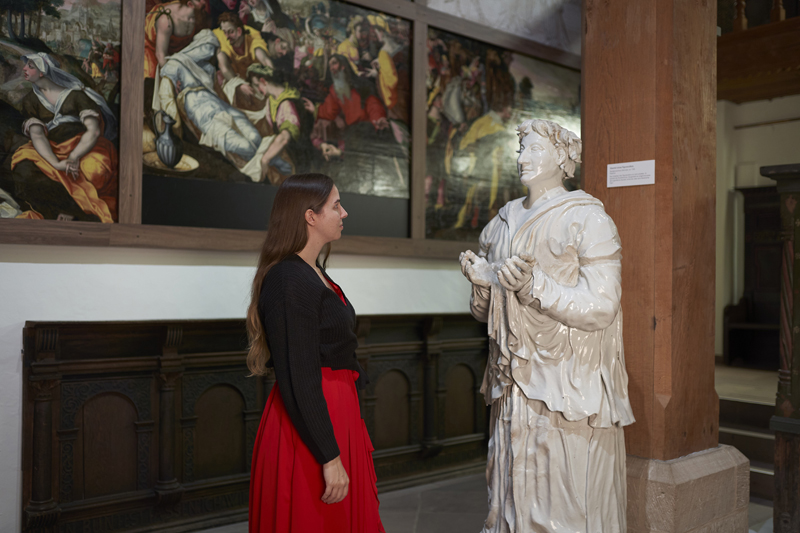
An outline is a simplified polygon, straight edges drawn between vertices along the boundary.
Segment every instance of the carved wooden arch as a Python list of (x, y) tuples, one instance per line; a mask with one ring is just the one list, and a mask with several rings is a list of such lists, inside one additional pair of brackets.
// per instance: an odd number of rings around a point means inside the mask
[(152, 433), (154, 426), (151, 401), (152, 378), (130, 378), (129, 379), (101, 380), (86, 383), (62, 382), (61, 387), (61, 405), (60, 428), (58, 432), (61, 469), (59, 488), (60, 503), (72, 501), (74, 489), (74, 444), (79, 431), (75, 426), (75, 417), (82, 406), (97, 395), (108, 393), (116, 393), (129, 399), (137, 411), (137, 490), (148, 489), (151, 458)]
[(259, 418), (250, 416), (253, 412), (260, 413), (258, 402), (258, 391), (259, 383), (254, 379), (247, 378), (245, 374), (238, 369), (225, 372), (209, 372), (185, 373), (182, 380), (182, 396), (181, 407), (182, 417), (180, 421), (183, 446), (183, 482), (193, 482), (195, 478), (194, 464), (195, 432), (197, 417), (195, 410), (196, 404), (202, 395), (211, 388), (218, 385), (226, 385), (232, 387), (240, 394), (244, 401), (245, 407), (243, 414), (245, 426), (245, 437), (246, 447), (245, 454), (247, 469), (251, 467), (253, 449), (258, 428)]

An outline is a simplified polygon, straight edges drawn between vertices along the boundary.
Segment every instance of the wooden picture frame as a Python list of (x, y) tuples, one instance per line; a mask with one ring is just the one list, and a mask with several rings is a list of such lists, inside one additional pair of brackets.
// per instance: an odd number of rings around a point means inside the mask
[[(231, 251), (258, 251), (264, 238), (264, 231), (145, 225), (141, 223), (142, 154), (143, 72), (145, 1), (123, 1), (122, 6), (122, 84), (120, 122), (119, 182), (119, 224), (43, 220), (0, 219), (0, 243), (167, 248)], [(427, 74), (427, 35), (429, 26), (467, 37), (576, 70), (581, 69), (581, 58), (574, 54), (435, 10), (408, 0), (350, 0), (349, 3), (409, 20), (412, 26), (411, 119), (412, 144), (411, 159), (410, 238), (345, 236), (334, 244), (333, 253), (418, 257), (453, 260), (460, 252), (478, 243), (425, 239), (424, 181), (426, 170), (426, 87), (423, 81)]]

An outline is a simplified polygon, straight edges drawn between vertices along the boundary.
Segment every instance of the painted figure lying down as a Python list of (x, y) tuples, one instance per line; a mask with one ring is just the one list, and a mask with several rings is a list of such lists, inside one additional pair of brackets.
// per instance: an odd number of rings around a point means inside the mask
[[(255, 181), (259, 181), (262, 174), (260, 158), (273, 141), (274, 136), (262, 137), (246, 115), (223, 100), (214, 92), (215, 67), (208, 61), (217, 54), (220, 44), (211, 30), (201, 30), (187, 47), (169, 57), (156, 76), (157, 91), (153, 98), (153, 110), (163, 109), (180, 123), (184, 121), (199, 139), (201, 145), (212, 148), (226, 157), (243, 173)], [(277, 156), (269, 163), (279, 169), (290, 165)]]

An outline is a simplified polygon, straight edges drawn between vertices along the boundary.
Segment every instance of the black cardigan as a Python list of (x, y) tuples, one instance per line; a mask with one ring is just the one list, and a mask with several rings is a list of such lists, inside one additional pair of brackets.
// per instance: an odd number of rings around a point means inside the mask
[(276, 380), (284, 405), (299, 435), (321, 465), (338, 457), (339, 452), (322, 387), (321, 367), (328, 367), (335, 370), (348, 369), (359, 372), (359, 386), (363, 387), (366, 377), (355, 356), (358, 344), (355, 332), (355, 311), (345, 296), (346, 306), (333, 290), (327, 288), (312, 267), (295, 253), (271, 267), (264, 280), (260, 296), (259, 311), (271, 357), (267, 365), (275, 369)]

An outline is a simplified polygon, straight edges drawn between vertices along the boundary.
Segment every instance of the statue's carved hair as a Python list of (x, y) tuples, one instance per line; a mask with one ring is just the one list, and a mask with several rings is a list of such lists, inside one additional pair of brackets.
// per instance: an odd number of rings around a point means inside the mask
[(521, 140), (530, 133), (535, 132), (543, 137), (548, 138), (554, 147), (557, 153), (559, 166), (569, 178), (573, 178), (576, 164), (581, 162), (582, 143), (579, 137), (574, 133), (549, 120), (539, 119), (532, 119), (523, 122), (516, 128)]

